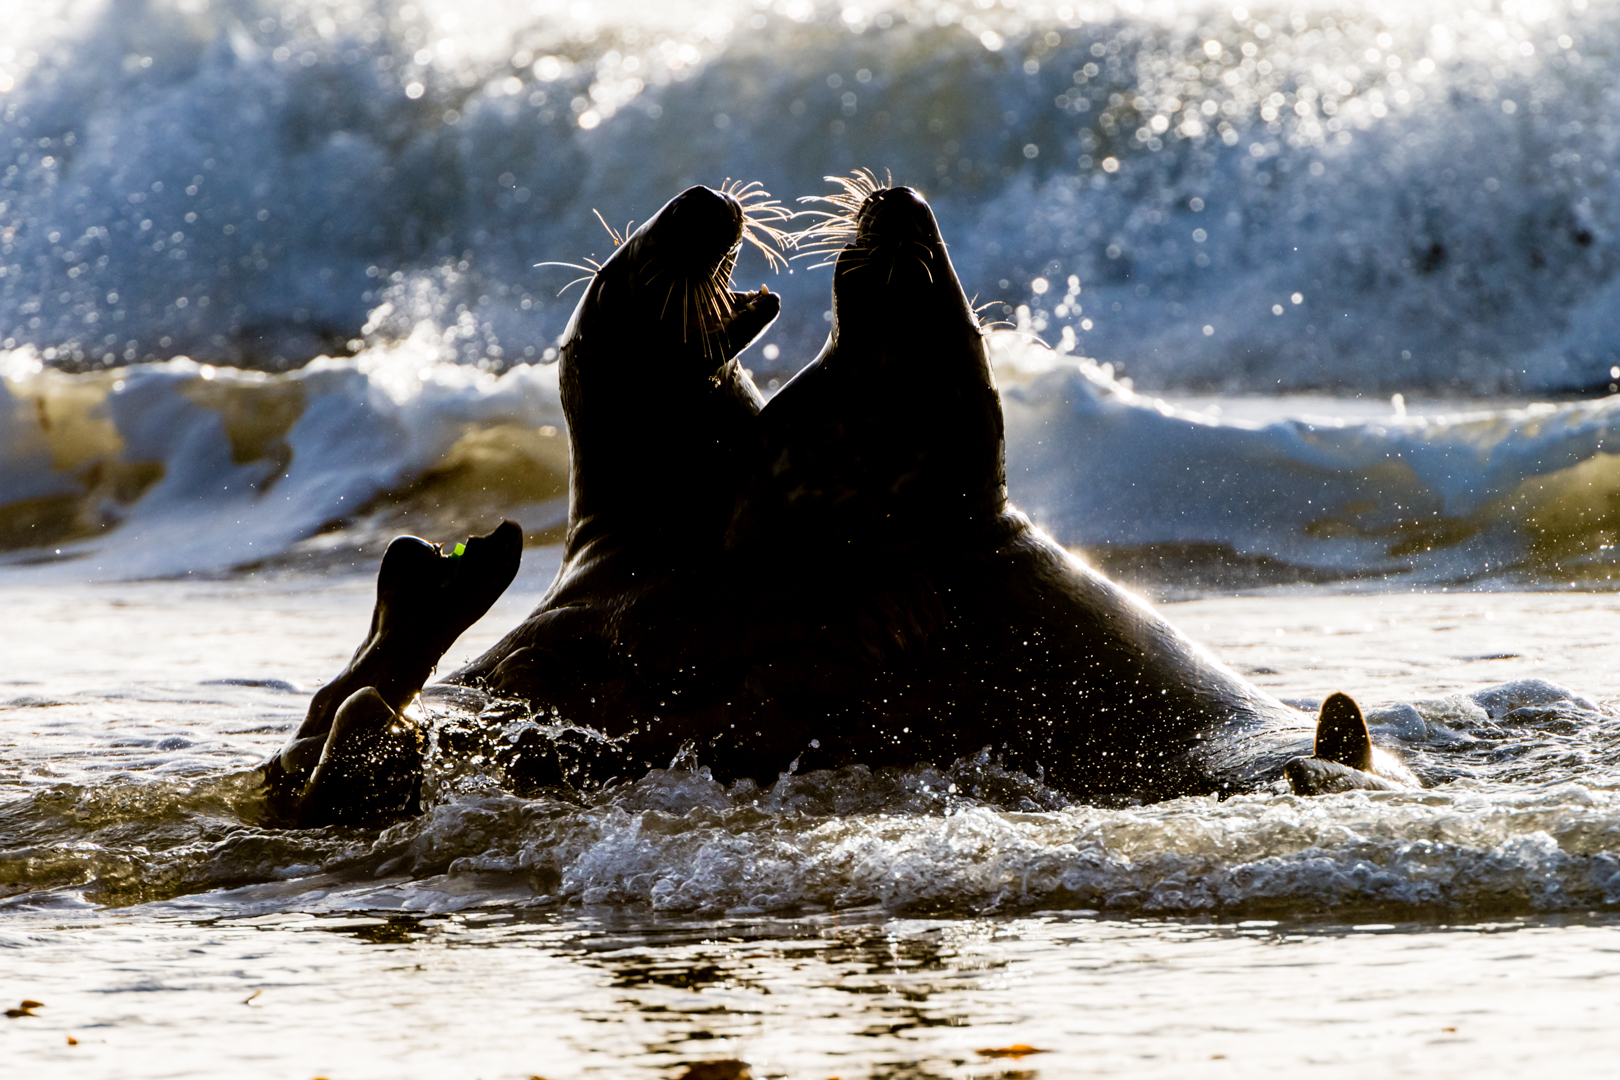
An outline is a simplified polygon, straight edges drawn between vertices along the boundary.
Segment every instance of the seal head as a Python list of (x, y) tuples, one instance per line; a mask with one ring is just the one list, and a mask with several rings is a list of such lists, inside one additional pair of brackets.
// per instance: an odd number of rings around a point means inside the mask
[(971, 528), (994, 519), (1006, 504), (1002, 417), (982, 335), (950, 260), (934, 214), (920, 194), (909, 187), (878, 188), (868, 174), (858, 174), (831, 203), (825, 222), (808, 234), (811, 252), (834, 245), (833, 326), (822, 352), (784, 387), (761, 414), (765, 459), (738, 510), (728, 542), (734, 551), (762, 545), (800, 557), (839, 560), (853, 545), (865, 561), (876, 548), (898, 553), (939, 532)]

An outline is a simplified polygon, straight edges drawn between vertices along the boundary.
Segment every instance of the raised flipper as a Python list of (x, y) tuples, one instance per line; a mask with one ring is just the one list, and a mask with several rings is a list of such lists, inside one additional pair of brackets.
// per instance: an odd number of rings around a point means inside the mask
[[(1295, 795), (1315, 795), (1354, 790), (1405, 790), (1414, 785), (1390, 779), (1375, 772), (1376, 761), (1370, 734), (1360, 709), (1350, 697), (1342, 693), (1334, 693), (1323, 702), (1311, 758), (1297, 758), (1287, 763), (1283, 771)], [(1402, 780), (1411, 778), (1404, 768), (1390, 758), (1389, 765), (1403, 774)]]
[[(377, 599), (367, 637), (343, 672), (314, 695), (306, 718), (281, 752), (262, 768), (275, 813), (305, 827), (407, 811), (413, 800), (386, 793), (420, 781), (420, 753), (413, 740), (408, 752), (382, 736), (397, 725), (398, 713), (417, 695), (443, 654), (466, 629), (483, 616), (515, 577), (522, 553), (522, 530), (509, 520), (489, 534), (446, 549), (415, 537), (397, 537), (388, 547), (379, 570)], [(335, 721), (352, 705), (355, 711), (341, 727)], [(351, 797), (337, 791), (345, 783), (356, 787)], [(401, 756), (415, 757), (413, 768), (395, 761)], [(374, 779), (365, 779), (366, 768), (380, 770)]]
[(370, 686), (397, 712), (419, 692), (443, 654), (466, 629), (483, 616), (515, 577), (521, 558), (522, 530), (514, 523), (506, 520), (492, 533), (446, 548), (409, 535), (391, 541), (379, 570), (377, 599), (368, 636), (344, 671), (316, 694), (295, 739), (325, 735), (337, 707), (359, 688)]
[(1347, 766), (1354, 769), (1369, 771), (1373, 768), (1372, 744), (1369, 731), (1359, 707), (1350, 697), (1342, 693), (1334, 693), (1325, 700), (1321, 709), (1313, 750), (1313, 757)]

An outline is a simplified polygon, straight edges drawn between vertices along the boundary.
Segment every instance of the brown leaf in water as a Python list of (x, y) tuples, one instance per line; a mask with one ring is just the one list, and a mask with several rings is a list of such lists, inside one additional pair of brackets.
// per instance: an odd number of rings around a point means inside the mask
[(748, 1063), (735, 1059), (727, 1059), (700, 1063), (691, 1067), (679, 1080), (753, 1080), (751, 1069)]
[(986, 1048), (975, 1051), (980, 1055), (992, 1058), (1011, 1058), (1016, 1059), (1031, 1055), (1049, 1052), (1026, 1044), (1014, 1044), (1008, 1047), (998, 1048)]
[(20, 1007), (24, 1009), (33, 1009), (43, 1007), (43, 1003), (41, 1002), (29, 999), (25, 999), (20, 1003)]
[(68, 1034), (67, 1039), (67, 1045), (71, 1046), (75, 1046), (79, 1044), (79, 1041), (74, 1037)]

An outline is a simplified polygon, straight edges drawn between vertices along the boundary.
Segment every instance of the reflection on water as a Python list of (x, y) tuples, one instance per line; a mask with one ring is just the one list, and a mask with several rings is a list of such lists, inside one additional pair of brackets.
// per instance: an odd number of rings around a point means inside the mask
[(607, 910), (558, 914), (507, 906), (442, 916), (352, 913), (324, 918), (291, 915), (196, 920), (174, 906), (109, 918), (65, 910), (8, 909), (0, 944), (8, 952), (8, 989), (46, 1004), (6, 1029), (9, 1051), (29, 1075), (91, 1075), (115, 1060), (120, 1077), (233, 1076), (669, 1078), (700, 1062), (747, 1061), (756, 1077), (968, 1078), (1228, 1075), (1304, 1067), (1331, 1077), (1437, 1068), (1447, 1075), (1507, 1075), (1534, 1060), (1556, 1059), (1569, 1075), (1597, 1075), (1614, 1050), (1610, 1006), (1620, 985), (1620, 920), (1613, 916), (1528, 918), (1464, 925), (1292, 921), (1106, 920), (1083, 912), (1015, 919), (900, 920), (874, 910), (792, 919), (666, 920)]

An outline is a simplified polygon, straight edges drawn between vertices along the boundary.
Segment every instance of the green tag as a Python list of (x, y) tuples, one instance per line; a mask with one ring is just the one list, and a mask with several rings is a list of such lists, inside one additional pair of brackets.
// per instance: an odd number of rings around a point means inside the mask
[(452, 557), (458, 558), (464, 554), (466, 546), (465, 543), (457, 542), (453, 550)]

